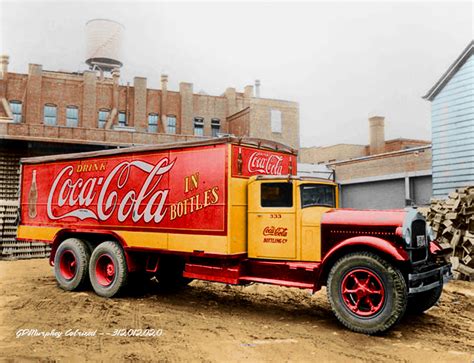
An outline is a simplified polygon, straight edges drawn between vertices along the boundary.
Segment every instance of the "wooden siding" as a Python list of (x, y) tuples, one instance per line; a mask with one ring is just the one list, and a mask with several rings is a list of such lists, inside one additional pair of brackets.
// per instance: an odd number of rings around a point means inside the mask
[(472, 54), (432, 101), (432, 153), (433, 197), (446, 197), (448, 193), (456, 188), (474, 184), (474, 63), (474, 57)]

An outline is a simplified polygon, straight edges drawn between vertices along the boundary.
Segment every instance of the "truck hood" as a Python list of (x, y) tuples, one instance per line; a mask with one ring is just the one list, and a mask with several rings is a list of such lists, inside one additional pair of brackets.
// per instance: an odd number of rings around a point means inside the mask
[(346, 209), (332, 209), (322, 215), (322, 225), (366, 226), (393, 227), (402, 227), (407, 211), (402, 209), (398, 210), (368, 210)]

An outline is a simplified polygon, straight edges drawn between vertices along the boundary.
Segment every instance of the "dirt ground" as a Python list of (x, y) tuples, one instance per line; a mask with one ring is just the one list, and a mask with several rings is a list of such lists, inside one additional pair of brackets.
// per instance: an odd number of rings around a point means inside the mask
[[(411, 361), (416, 362), (473, 362), (474, 355), (474, 284), (467, 282), (451, 282), (446, 286), (440, 304), (422, 316), (406, 318), (386, 335), (374, 337), (353, 333), (343, 328), (332, 315), (324, 290), (311, 297), (307, 291), (255, 284), (247, 287), (233, 287), (217, 284), (195, 281), (187, 289), (171, 294), (152, 289), (144, 295), (115, 299), (100, 298), (92, 292), (66, 292), (58, 288), (47, 260), (0, 261), (0, 361), (169, 361), (240, 362), (244, 361), (349, 362)], [(154, 329), (157, 336), (112, 336), (116, 329)], [(35, 333), (40, 334), (53, 333), (57, 336), (16, 336)], [(96, 336), (69, 336), (82, 333)]]

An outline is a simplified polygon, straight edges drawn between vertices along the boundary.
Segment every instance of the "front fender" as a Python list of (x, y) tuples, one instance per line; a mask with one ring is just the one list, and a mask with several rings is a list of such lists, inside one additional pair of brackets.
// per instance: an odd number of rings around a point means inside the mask
[(409, 257), (408, 253), (401, 247), (381, 238), (370, 236), (359, 236), (355, 237), (352, 237), (341, 242), (334, 246), (324, 257), (322, 261), (323, 265), (328, 261), (340, 251), (345, 248), (350, 247), (367, 247), (373, 250), (379, 251), (386, 255), (390, 256), (394, 259), (398, 261), (408, 261)]
[(314, 292), (320, 289), (322, 285), (325, 285), (325, 281), (330, 269), (337, 259), (352, 251), (354, 248), (358, 248), (368, 250), (377, 251), (385, 255), (389, 256), (394, 260), (402, 262), (409, 261), (409, 255), (403, 248), (381, 238), (370, 236), (358, 236), (349, 238), (339, 243), (329, 250), (323, 258), (321, 262), (321, 266), (318, 278), (313, 289)]

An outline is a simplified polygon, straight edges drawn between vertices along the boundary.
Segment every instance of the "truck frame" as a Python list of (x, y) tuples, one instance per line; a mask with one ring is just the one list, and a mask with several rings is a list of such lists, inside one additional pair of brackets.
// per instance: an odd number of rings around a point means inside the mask
[(370, 334), (381, 333), (396, 324), (406, 312), (419, 314), (433, 306), (441, 295), (443, 283), (449, 278), (450, 268), (423, 217), (414, 209), (384, 211), (339, 209), (339, 187), (331, 180), (296, 176), (296, 151), (282, 144), (262, 139), (225, 137), (211, 140), (22, 159), (18, 239), (25, 241), (39, 240), (52, 244), (51, 261), (59, 287), (70, 291), (80, 289), (90, 284), (97, 294), (104, 297), (113, 297), (153, 276), (165, 288), (177, 288), (197, 279), (236, 285), (263, 283), (318, 291), (325, 285), (332, 309), (340, 322), (353, 331)]

